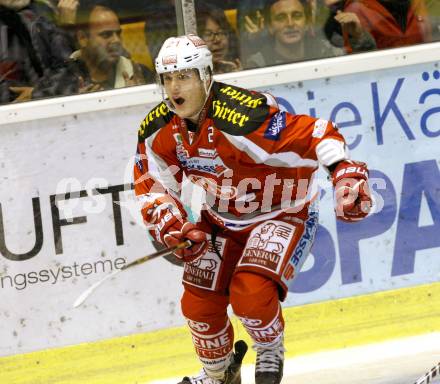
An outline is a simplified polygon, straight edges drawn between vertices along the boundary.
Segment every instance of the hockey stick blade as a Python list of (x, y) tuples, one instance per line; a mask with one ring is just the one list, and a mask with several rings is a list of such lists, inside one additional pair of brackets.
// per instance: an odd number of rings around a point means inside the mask
[(427, 384), (432, 383), (435, 377), (438, 376), (440, 377), (440, 362), (435, 366), (428, 372), (417, 380), (414, 384)]
[(150, 255), (145, 256), (135, 260), (125, 265), (120, 269), (117, 270), (106, 276), (102, 279), (95, 283), (82, 293), (75, 301), (72, 308), (76, 308), (82, 305), (89, 296), (100, 286), (106, 281), (123, 271), (134, 266), (141, 264), (145, 262), (159, 257), (168, 255), (172, 253), (177, 250), (189, 247), (193, 244), (188, 240), (176, 245), (170, 248), (166, 248)]

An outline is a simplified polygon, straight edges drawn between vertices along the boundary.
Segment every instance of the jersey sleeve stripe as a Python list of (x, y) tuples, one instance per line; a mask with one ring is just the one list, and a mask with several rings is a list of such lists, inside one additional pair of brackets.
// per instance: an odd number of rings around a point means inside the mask
[(264, 164), (276, 167), (290, 168), (293, 167), (305, 167), (316, 168), (318, 165), (318, 161), (311, 159), (304, 159), (298, 154), (292, 151), (276, 153), (271, 154), (266, 151), (250, 140), (242, 136), (234, 136), (224, 132), (222, 132), (229, 142), (239, 150), (245, 153), (258, 164)]
[(324, 165), (327, 166), (331, 165), (341, 160), (348, 159), (348, 153), (345, 145), (342, 141), (334, 139), (325, 139), (319, 143), (316, 147), (316, 152), (319, 162)]
[(145, 140), (147, 158), (149, 170), (154, 170), (154, 172), (150, 172), (159, 180), (160, 180), (167, 189), (179, 192), (179, 184), (177, 180), (174, 175), (178, 173), (180, 169), (175, 165), (170, 166), (159, 156), (155, 153), (152, 147), (154, 139), (158, 135), (159, 131), (157, 131)]

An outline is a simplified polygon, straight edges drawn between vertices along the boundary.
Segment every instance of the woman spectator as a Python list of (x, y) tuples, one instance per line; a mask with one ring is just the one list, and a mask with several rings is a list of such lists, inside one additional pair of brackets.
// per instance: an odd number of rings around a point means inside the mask
[(213, 55), (214, 73), (225, 73), (242, 70), (242, 66), (239, 57), (238, 40), (227, 19), (223, 10), (212, 6), (204, 6), (197, 10), (197, 15), (198, 29), (200, 36), (204, 39)]

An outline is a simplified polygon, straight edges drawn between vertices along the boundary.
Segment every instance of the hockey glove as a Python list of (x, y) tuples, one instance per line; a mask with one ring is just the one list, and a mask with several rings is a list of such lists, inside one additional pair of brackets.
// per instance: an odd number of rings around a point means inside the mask
[(171, 196), (166, 195), (157, 198), (152, 202), (145, 204), (142, 210), (143, 216), (146, 223), (153, 238), (159, 242), (169, 247), (172, 247), (186, 240), (190, 240), (192, 244), (190, 247), (175, 251), (175, 256), (185, 262), (191, 262), (196, 260), (203, 256), (207, 251), (208, 245), (206, 233), (198, 229), (197, 226), (186, 220), (186, 214), (182, 206), (175, 201)]
[(346, 222), (353, 222), (361, 220), (368, 215), (372, 206), (372, 201), (370, 191), (368, 185), (368, 170), (365, 163), (351, 160), (343, 160), (337, 164), (332, 173), (332, 180), (335, 191), (335, 210), (337, 218)]

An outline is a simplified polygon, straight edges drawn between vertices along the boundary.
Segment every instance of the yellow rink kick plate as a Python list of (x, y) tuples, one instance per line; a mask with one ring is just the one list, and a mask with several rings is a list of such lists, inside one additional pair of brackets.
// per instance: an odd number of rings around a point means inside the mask
[[(177, 327), (143, 334), (139, 334), (71, 346), (0, 358), (0, 384), (144, 384), (151, 381), (173, 377), (181, 377), (195, 373), (201, 368), (195, 355), (188, 330), (184, 327)], [(283, 309), (286, 322), (285, 343), (287, 358), (305, 354), (360, 345), (440, 331), (440, 283), (431, 284), (318, 303)], [(241, 338), (252, 344), (237, 319), (233, 318), (236, 340)], [(255, 353), (251, 348), (243, 363), (252, 363), (255, 359)]]

